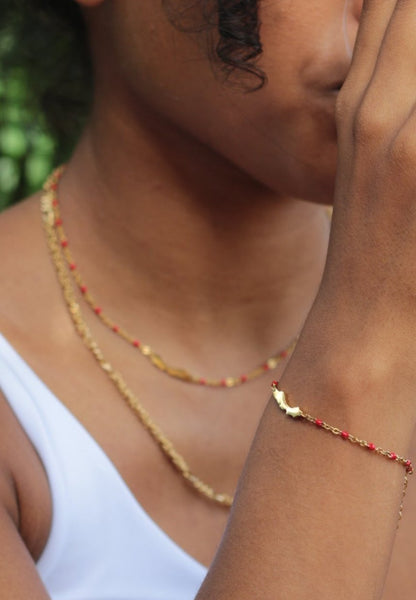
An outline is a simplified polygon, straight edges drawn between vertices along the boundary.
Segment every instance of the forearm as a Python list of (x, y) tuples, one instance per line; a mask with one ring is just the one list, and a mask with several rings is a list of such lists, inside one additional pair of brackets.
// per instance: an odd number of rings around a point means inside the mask
[[(366, 449), (343, 440), (305, 421), (294, 420), (286, 415), (271, 400), (261, 422), (243, 474), (227, 530), (216, 558), (196, 600), (254, 599), (271, 600), (329, 599), (380, 600), (387, 572), (397, 524), (405, 471), (404, 467)], [(405, 401), (394, 406), (386, 402), (382, 406), (377, 383), (366, 386), (367, 397), (356, 398), (359, 384), (341, 374), (327, 371), (327, 378), (322, 374), (318, 390), (314, 377), (309, 375), (301, 353), (295, 358), (281, 384), (292, 391), (299, 405), (310, 413), (361, 438), (406, 457), (414, 428), (415, 412)], [(339, 397), (333, 397), (334, 383), (339, 379)]]
[[(416, 320), (415, 315), (416, 279), (414, 259), (416, 240), (415, 179), (416, 149), (414, 131), (416, 120), (414, 89), (416, 75), (413, 46), (416, 11), (415, 2), (365, 0), (351, 68), (337, 100), (338, 160), (334, 215), (326, 269), (312, 318), (280, 385), (291, 394), (295, 404), (327, 422), (406, 458), (415, 424), (416, 380), (414, 365)], [(197, 600), (307, 600), (380, 600), (393, 546), (404, 477), (404, 467), (303, 421), (289, 420), (272, 401), (266, 409), (247, 462), (225, 536)]]

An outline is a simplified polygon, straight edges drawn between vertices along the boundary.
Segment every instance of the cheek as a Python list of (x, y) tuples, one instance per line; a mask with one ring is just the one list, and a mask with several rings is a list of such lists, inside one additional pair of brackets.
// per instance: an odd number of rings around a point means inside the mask
[[(171, 23), (170, 17), (174, 6), (179, 12), (178, 1), (144, 0), (135, 3), (130, 0), (119, 0), (108, 4), (108, 18), (111, 23), (109, 33), (119, 68), (121, 67), (124, 81), (139, 98), (145, 100), (153, 107), (166, 111), (170, 102), (185, 102), (188, 97), (196, 96), (213, 83), (213, 72), (208, 57), (208, 42), (205, 34), (196, 35), (182, 31)], [(198, 22), (195, 14), (191, 22)], [(203, 23), (203, 18), (200, 14), (199, 24)]]
[(223, 137), (220, 151), (253, 177), (280, 194), (326, 203), (332, 202), (337, 156), (337, 144), (333, 104), (313, 106), (306, 98), (290, 105), (279, 104), (280, 98), (271, 93), (270, 87), (259, 93), (257, 106), (252, 105), (249, 110), (236, 109), (228, 122), (232, 137)]
[[(306, 51), (302, 44), (279, 35), (280, 28), (276, 25), (265, 29), (265, 56), (261, 59), (270, 82), (259, 92), (246, 93), (236, 87), (224, 85), (214, 74), (201, 39), (197, 41), (190, 35), (176, 30), (168, 21), (159, 1), (149, 0), (134, 3), (129, 0), (119, 0), (111, 16), (111, 29), (115, 45), (118, 64), (122, 65), (125, 82), (131, 89), (133, 101), (144, 102), (156, 111), (232, 162), (257, 180), (278, 192), (313, 199), (331, 194), (334, 171), (334, 120), (327, 110), (311, 106), (298, 80), (300, 59)], [(277, 38), (268, 44), (271, 34)], [(296, 47), (296, 53), (287, 49)]]

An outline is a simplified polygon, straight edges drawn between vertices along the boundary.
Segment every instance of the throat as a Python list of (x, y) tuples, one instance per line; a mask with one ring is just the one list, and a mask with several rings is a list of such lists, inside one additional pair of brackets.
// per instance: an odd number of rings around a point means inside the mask
[(244, 186), (234, 180), (229, 180), (229, 187), (219, 182), (220, 191), (209, 196), (178, 181), (162, 188), (154, 183), (160, 180), (144, 160), (136, 176), (130, 171), (122, 181), (104, 164), (98, 168), (97, 157), (85, 141), (78, 149), (62, 178), (58, 190), (62, 218), (74, 260), (79, 266), (86, 284), (103, 310), (111, 316), (113, 321), (165, 356), (170, 356), (198, 371), (199, 365), (206, 365), (206, 372), (220, 377), (219, 356), (230, 357), (225, 373), (238, 372), (237, 365), (253, 366), (287, 348), (298, 334), (317, 292), (325, 263), (330, 226), (325, 207), (289, 198), (283, 199), (258, 185)]

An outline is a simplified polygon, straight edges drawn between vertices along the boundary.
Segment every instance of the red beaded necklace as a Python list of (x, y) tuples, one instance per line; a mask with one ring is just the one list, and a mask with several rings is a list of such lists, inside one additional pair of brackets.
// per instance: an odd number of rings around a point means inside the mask
[(271, 356), (251, 370), (238, 376), (227, 376), (219, 379), (215, 379), (192, 374), (186, 369), (169, 365), (166, 361), (147, 344), (143, 344), (137, 336), (132, 335), (118, 324), (103, 311), (102, 305), (95, 300), (83, 278), (69, 248), (68, 238), (64, 231), (62, 218), (60, 214), (58, 197), (57, 193), (59, 181), (66, 167), (63, 165), (54, 171), (50, 178), (49, 190), (52, 195), (52, 203), (54, 218), (54, 227), (68, 268), (71, 275), (87, 304), (104, 325), (135, 348), (159, 370), (172, 377), (188, 383), (212, 387), (232, 388), (246, 383), (263, 375), (273, 370), (292, 353), (298, 338), (294, 340), (284, 349)]

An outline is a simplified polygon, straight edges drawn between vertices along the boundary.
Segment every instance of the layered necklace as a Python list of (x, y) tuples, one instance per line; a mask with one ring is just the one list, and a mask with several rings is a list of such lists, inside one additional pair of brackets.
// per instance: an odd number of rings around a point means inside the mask
[(168, 365), (150, 346), (141, 342), (139, 338), (130, 334), (103, 312), (101, 305), (97, 303), (87, 287), (69, 248), (69, 243), (63, 228), (63, 221), (60, 214), (57, 188), (64, 169), (63, 165), (52, 173), (44, 185), (44, 192), (41, 197), (41, 208), (44, 228), (49, 250), (70, 316), (80, 337), (119, 392), (176, 470), (194, 489), (209, 500), (226, 507), (232, 506), (233, 497), (226, 493), (219, 493), (193, 473), (186, 461), (177, 451), (171, 442), (155, 422), (129, 387), (120, 373), (113, 368), (94, 339), (84, 318), (74, 290), (77, 286), (87, 305), (105, 326), (121, 337), (150, 361), (152, 365), (164, 373), (183, 382), (205, 386), (229, 388), (244, 384), (272, 370), (293, 351), (297, 340), (245, 374), (235, 377), (228, 376), (221, 379), (212, 379), (191, 374), (188, 370)]

